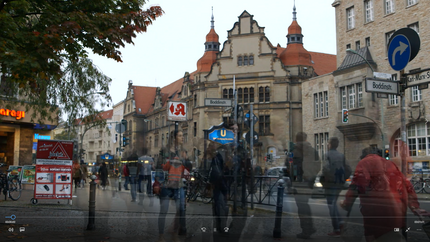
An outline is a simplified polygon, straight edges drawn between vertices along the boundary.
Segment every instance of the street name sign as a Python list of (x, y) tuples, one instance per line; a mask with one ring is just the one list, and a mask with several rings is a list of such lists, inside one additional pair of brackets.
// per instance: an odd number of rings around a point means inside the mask
[(430, 81), (430, 71), (425, 71), (423, 72), (422, 72), (414, 74), (409, 74), (407, 77), (407, 87), (417, 86), (421, 84), (429, 83)]
[(392, 76), (392, 75), (388, 73), (374, 72), (373, 74), (374, 78), (380, 79), (391, 80)]
[(365, 87), (367, 92), (385, 93), (390, 94), (399, 95), (399, 82), (393, 81), (386, 81), (378, 80), (370, 78), (366, 78)]
[(205, 98), (205, 106), (216, 106), (231, 107), (232, 105), (232, 100), (230, 99), (211, 98)]

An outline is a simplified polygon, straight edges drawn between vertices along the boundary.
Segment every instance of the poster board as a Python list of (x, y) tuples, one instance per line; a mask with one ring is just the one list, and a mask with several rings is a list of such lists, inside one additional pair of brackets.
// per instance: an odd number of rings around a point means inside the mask
[(38, 140), (37, 146), (34, 191), (34, 199), (72, 199), (72, 165), (74, 142), (72, 141), (50, 140)]
[(9, 166), (9, 170), (10, 168), (11, 170), (12, 171), (8, 172), (8, 178), (11, 175), (19, 175), (17, 176), (21, 179), (22, 172), (23, 166)]
[(24, 184), (34, 184), (35, 180), (35, 176), (36, 166), (34, 165), (25, 165), (24, 167), (23, 165), (23, 170), (21, 176), (21, 183)]

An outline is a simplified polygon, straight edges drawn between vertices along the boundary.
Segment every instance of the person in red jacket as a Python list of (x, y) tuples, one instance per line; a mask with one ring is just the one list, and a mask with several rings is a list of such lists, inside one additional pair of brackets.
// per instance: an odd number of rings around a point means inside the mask
[(362, 159), (357, 165), (351, 185), (345, 196), (345, 200), (341, 203), (341, 207), (349, 212), (356, 198), (360, 197), (361, 211), (363, 216), (364, 234), (367, 242), (373, 241), (391, 232), (396, 228), (406, 229), (406, 221), (405, 219), (408, 206), (415, 214), (420, 211), (417, 196), (411, 184), (392, 161), (384, 159), (378, 153), (378, 149), (371, 147), (363, 149)]
[(125, 179), (125, 181), (124, 186), (125, 190), (129, 190), (128, 187), (128, 185), (130, 181), (128, 164), (124, 164), (123, 167), (123, 176)]
[(167, 163), (163, 166), (163, 170), (168, 172), (168, 179), (161, 185), (160, 198), (160, 212), (158, 221), (159, 233), (159, 237), (158, 241), (161, 242), (165, 241), (164, 234), (165, 220), (169, 206), (170, 200), (171, 199), (175, 200), (176, 206), (176, 213), (174, 225), (174, 230), (172, 236), (172, 241), (178, 241), (177, 235), (186, 235), (185, 201), (184, 183), (181, 181), (184, 176), (184, 171), (186, 170), (191, 171), (192, 165), (186, 156), (186, 152), (182, 149), (183, 139), (183, 135), (182, 131), (174, 131), (174, 142), (171, 146), (170, 154)]

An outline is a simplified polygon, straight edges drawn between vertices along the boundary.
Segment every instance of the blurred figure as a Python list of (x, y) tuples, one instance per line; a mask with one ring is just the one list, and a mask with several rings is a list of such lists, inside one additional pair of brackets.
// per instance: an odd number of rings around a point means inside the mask
[(161, 187), (160, 196), (160, 212), (158, 221), (159, 235), (158, 241), (161, 242), (165, 241), (164, 236), (165, 220), (169, 206), (170, 200), (171, 199), (175, 200), (176, 207), (176, 211), (172, 236), (172, 241), (178, 241), (177, 235), (186, 235), (185, 201), (184, 183), (182, 181), (185, 169), (189, 172), (192, 168), (190, 161), (185, 157), (187, 153), (183, 152), (182, 147), (184, 140), (182, 131), (174, 131), (174, 137), (169, 156), (169, 161), (163, 166), (163, 170), (168, 172), (168, 178)]
[(126, 162), (123, 166), (122, 177), (124, 177), (125, 178), (124, 187), (125, 190), (129, 190), (128, 187), (129, 182), (130, 184), (130, 179), (129, 168), (127, 163)]
[(218, 233), (223, 233), (227, 225), (228, 210), (227, 201), (227, 194), (228, 190), (226, 182), (224, 176), (224, 160), (221, 154), (216, 150), (221, 146), (217, 143), (210, 140), (206, 153), (207, 151), (206, 158), (211, 161), (209, 172), (209, 181), (212, 185), (213, 191), (213, 200), (212, 207), (214, 223), (214, 227)]
[(103, 190), (106, 190), (107, 181), (108, 177), (108, 172), (107, 167), (105, 162), (104, 161), (101, 165), (101, 166), (99, 170), (99, 174), (101, 182), (101, 186)]
[(151, 187), (152, 189), (151, 172), (156, 170), (155, 169), (155, 168), (153, 159), (150, 156), (150, 160), (145, 160), (143, 166), (143, 180), (147, 182), (146, 190), (146, 194), (149, 196), (152, 194)]
[(81, 187), (84, 188), (84, 184), (86, 183), (86, 179), (88, 176), (88, 170), (87, 166), (83, 161), (82, 159), (81, 164), (82, 175), (81, 180)]
[(321, 166), (318, 153), (307, 140), (307, 134), (303, 132), (298, 132), (296, 135), (296, 144), (293, 151), (294, 156), (293, 159), (293, 163), (297, 165), (297, 171), (298, 181), (293, 185), (304, 192), (299, 192), (295, 195), (295, 199), (298, 210), (298, 213), (300, 221), (300, 226), (303, 231), (295, 236), (298, 238), (305, 239), (309, 239), (311, 235), (315, 233), (316, 229), (313, 224), (311, 209), (308, 203), (311, 196), (311, 192), (317, 175), (320, 170)]
[[(378, 149), (369, 146), (362, 151), (361, 161), (357, 165), (351, 185), (345, 196), (345, 200), (341, 203), (341, 207), (349, 212), (356, 198), (360, 197), (361, 212), (363, 216), (364, 234), (367, 242), (378, 241), (392, 241), (392, 238), (388, 240), (383, 237), (389, 235), (393, 232), (393, 228), (402, 228), (404, 233), (406, 226), (406, 222), (405, 218), (408, 206), (415, 214), (421, 211), (415, 192), (411, 184), (403, 175), (396, 165), (391, 161), (385, 159), (378, 155)], [(397, 233), (398, 237), (403, 233)], [(403, 238), (399, 238), (399, 242)]]
[(74, 181), (75, 185), (75, 191), (78, 188), (82, 177), (82, 174), (81, 167), (78, 161), (74, 161), (74, 163), (72, 167), (72, 177)]
[(340, 193), (343, 188), (345, 182), (345, 178), (342, 173), (344, 171), (345, 163), (345, 156), (341, 153), (336, 150), (339, 144), (339, 139), (336, 137), (330, 137), (328, 145), (328, 150), (325, 161), (324, 159), (322, 176), (325, 181), (321, 181), (325, 190), (326, 194), (327, 204), (329, 209), (329, 213), (332, 221), (333, 231), (328, 234), (329, 236), (336, 237), (340, 237), (341, 233), (341, 229), (343, 226), (343, 222), (341, 218), (339, 213), (337, 201)]

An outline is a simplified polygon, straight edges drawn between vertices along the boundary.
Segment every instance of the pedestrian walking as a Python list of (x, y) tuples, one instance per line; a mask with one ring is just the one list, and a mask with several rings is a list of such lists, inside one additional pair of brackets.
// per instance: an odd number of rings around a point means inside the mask
[(128, 187), (129, 182), (130, 184), (129, 169), (128, 165), (126, 162), (123, 166), (122, 177), (124, 177), (125, 178), (124, 187), (125, 190), (129, 190)]
[(75, 191), (78, 188), (82, 177), (81, 167), (78, 161), (74, 161), (72, 168), (72, 177), (74, 181), (75, 185)]
[(143, 175), (144, 179), (142, 180), (146, 181), (146, 193), (148, 196), (152, 195), (152, 185), (151, 172), (154, 171), (155, 171), (155, 166), (152, 157), (146, 157), (148, 158), (143, 161)]
[(104, 161), (101, 165), (99, 172), (99, 176), (100, 176), (102, 190), (106, 190), (108, 175), (108, 170), (105, 162)]
[(163, 166), (163, 170), (168, 172), (168, 177), (164, 184), (161, 184), (160, 199), (160, 212), (158, 221), (159, 233), (159, 242), (165, 241), (164, 234), (165, 220), (169, 206), (170, 199), (174, 199), (176, 206), (176, 212), (173, 229), (172, 238), (173, 241), (178, 241), (177, 235), (186, 235), (185, 205), (185, 199), (184, 184), (182, 180), (185, 170), (191, 171), (192, 166), (186, 156), (185, 158), (186, 153), (182, 151), (183, 139), (183, 135), (182, 131), (175, 131), (173, 143), (171, 146), (169, 157), (169, 161)]
[(298, 182), (295, 182), (296, 190), (295, 199), (298, 210), (300, 225), (302, 232), (296, 235), (297, 238), (305, 239), (309, 239), (312, 234), (316, 233), (316, 228), (314, 227), (310, 205), (309, 204), (315, 179), (321, 167), (321, 163), (319, 160), (319, 156), (317, 152), (307, 140), (307, 134), (303, 132), (298, 132), (296, 135), (296, 144), (292, 154), (294, 154), (293, 161), (297, 166), (297, 170)]
[(323, 166), (322, 176), (320, 180), (323, 186), (326, 193), (327, 204), (329, 209), (329, 213), (332, 221), (333, 232), (332, 230), (328, 235), (334, 237), (341, 237), (341, 230), (343, 227), (343, 221), (339, 213), (337, 201), (340, 193), (344, 186), (346, 176), (350, 177), (350, 170), (347, 176), (345, 170), (347, 169), (346, 166), (345, 156), (337, 150), (339, 143), (339, 139), (336, 137), (330, 137), (328, 144), (328, 151), (326, 157), (324, 161)]
[[(371, 147), (363, 149), (361, 158), (355, 170), (352, 182), (345, 196), (345, 200), (341, 203), (341, 207), (349, 212), (356, 198), (360, 197), (360, 210), (363, 216), (364, 234), (367, 242), (377, 241), (406, 241), (402, 237), (407, 232), (406, 227), (406, 214), (408, 206), (414, 214), (422, 213), (416, 194), (411, 184), (392, 161), (382, 158), (378, 153), (378, 149)], [(393, 228), (398, 228), (404, 233), (394, 233)], [(394, 240), (392, 236), (398, 239)]]
[(226, 180), (224, 176), (224, 168), (225, 164), (222, 155), (216, 150), (220, 146), (217, 142), (209, 141), (208, 147), (206, 150), (207, 154), (206, 155), (207, 159), (211, 161), (209, 172), (209, 181), (212, 186), (212, 191), (213, 201), (212, 206), (214, 226), (213, 225), (214, 230), (220, 233), (224, 233), (227, 226), (228, 209), (227, 198), (228, 190)]
[(88, 168), (87, 166), (83, 161), (82, 159), (81, 163), (81, 167), (82, 175), (81, 180), (80, 184), (81, 182), (81, 187), (84, 188), (84, 184), (86, 183), (86, 179), (88, 176)]

